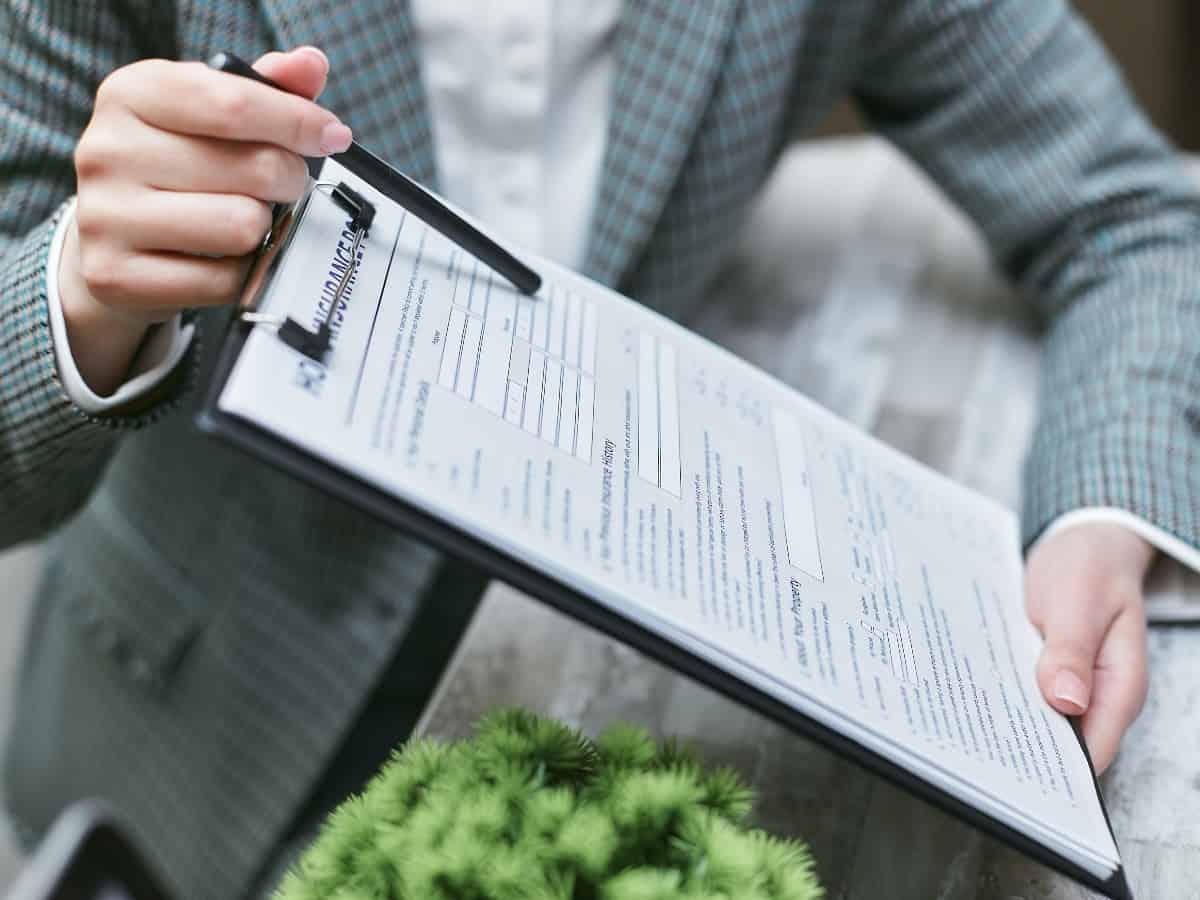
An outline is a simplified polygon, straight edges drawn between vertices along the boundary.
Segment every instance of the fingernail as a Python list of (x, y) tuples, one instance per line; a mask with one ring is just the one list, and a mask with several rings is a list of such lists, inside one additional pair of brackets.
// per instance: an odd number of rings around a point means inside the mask
[(327, 155), (344, 151), (348, 148), (352, 140), (352, 133), (348, 126), (334, 120), (323, 127), (320, 140), (322, 153)]
[(325, 73), (328, 74), (330, 70), (330, 64), (328, 58), (324, 52), (317, 47), (310, 45), (305, 45), (296, 49), (314, 55), (320, 60), (323, 66)]
[(1088, 703), (1088, 688), (1079, 677), (1069, 670), (1060, 670), (1056, 676), (1054, 684), (1054, 692), (1057, 699), (1065, 701), (1077, 707), (1079, 713), (1086, 711)]

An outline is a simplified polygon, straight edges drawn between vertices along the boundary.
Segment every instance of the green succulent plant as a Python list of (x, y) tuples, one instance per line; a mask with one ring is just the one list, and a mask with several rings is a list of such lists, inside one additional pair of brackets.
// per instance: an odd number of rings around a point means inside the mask
[(744, 824), (753, 796), (731, 769), (704, 770), (691, 753), (672, 740), (658, 746), (643, 729), (627, 725), (612, 726), (594, 741), (558, 722), (518, 709), (498, 711), (481, 721), (473, 740), (446, 743), (414, 739), (397, 752), (360, 795), (349, 798), (335, 811), (277, 891), (275, 900), (715, 900), (815, 900), (823, 895), (804, 845), (777, 839)]

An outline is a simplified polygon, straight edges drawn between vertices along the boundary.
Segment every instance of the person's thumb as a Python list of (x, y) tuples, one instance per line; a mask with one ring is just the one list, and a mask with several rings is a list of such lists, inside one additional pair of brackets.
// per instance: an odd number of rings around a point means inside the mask
[(1104, 601), (1104, 586), (1094, 584), (1093, 579), (1060, 570), (1047, 579), (1031, 578), (1029, 604), (1033, 621), (1043, 632), (1044, 644), (1037, 668), (1037, 679), (1042, 693), (1055, 709), (1067, 715), (1082, 715), (1090, 705), (1097, 657), (1117, 610)]
[(1064, 634), (1059, 628), (1047, 632), (1047, 640), (1040, 659), (1037, 674), (1040, 687), (1048, 702), (1057, 710), (1067, 715), (1082, 715), (1090, 706), (1095, 662), (1104, 634), (1094, 644), (1078, 635)]
[(314, 46), (303, 46), (288, 52), (270, 52), (259, 58), (253, 66), (259, 73), (271, 79), (288, 91), (313, 100), (323, 91), (330, 68), (329, 61), (324, 52)]
[(1041, 692), (1052, 706), (1064, 714), (1082, 715), (1094, 701), (1096, 663), (1115, 620), (1126, 606), (1128, 597), (1137, 595), (1143, 577), (1153, 557), (1153, 549), (1136, 535), (1117, 525), (1095, 524), (1067, 529), (1040, 542), (1031, 550), (1026, 571), (1026, 600), (1030, 619), (1043, 633), (1044, 647), (1036, 670)]

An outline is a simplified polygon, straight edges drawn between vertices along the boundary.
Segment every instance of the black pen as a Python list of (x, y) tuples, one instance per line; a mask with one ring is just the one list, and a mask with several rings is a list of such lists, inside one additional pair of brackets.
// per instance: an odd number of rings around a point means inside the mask
[[(332, 156), (334, 160), (345, 160), (347, 167), (360, 174), (377, 189), (508, 280), (523, 294), (534, 295), (542, 285), (539, 275), (498, 244), (462, 218), (416, 182), (391, 167), (357, 142), (352, 142), (346, 151)], [(281, 86), (259, 73), (233, 53), (221, 52), (208, 59), (208, 65), (216, 70), (249, 78), (282, 91)]]

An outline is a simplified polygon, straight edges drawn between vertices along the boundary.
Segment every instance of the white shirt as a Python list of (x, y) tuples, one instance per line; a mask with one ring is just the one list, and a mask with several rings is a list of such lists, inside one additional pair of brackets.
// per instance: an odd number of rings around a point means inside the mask
[[(421, 52), (422, 76), (429, 104), (440, 190), (448, 199), (522, 245), (574, 268), (582, 268), (604, 150), (615, 61), (614, 44), (622, 0), (493, 0), (485, 5), (465, 0), (412, 0), (411, 8)], [(191, 328), (180, 328), (178, 317), (161, 328), (144, 345), (127, 381), (110, 397), (98, 397), (80, 377), (69, 346), (57, 288), (58, 261), (70, 215), (66, 215), (55, 236), (47, 265), (47, 286), (58, 365), (67, 394), (90, 414), (109, 412), (154, 386), (176, 366), (191, 340)], [(1042, 537), (1084, 522), (1106, 521), (1124, 525), (1182, 563), (1200, 571), (1200, 552), (1159, 528), (1122, 509), (1092, 508), (1073, 511), (1057, 519)]]

